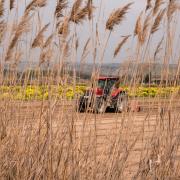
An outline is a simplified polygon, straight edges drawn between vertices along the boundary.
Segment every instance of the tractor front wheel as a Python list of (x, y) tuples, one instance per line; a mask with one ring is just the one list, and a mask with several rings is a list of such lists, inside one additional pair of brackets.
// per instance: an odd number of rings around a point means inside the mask
[(95, 113), (99, 113), (100, 114), (105, 113), (107, 106), (106, 105), (106, 101), (102, 98), (96, 98), (94, 106), (94, 111)]

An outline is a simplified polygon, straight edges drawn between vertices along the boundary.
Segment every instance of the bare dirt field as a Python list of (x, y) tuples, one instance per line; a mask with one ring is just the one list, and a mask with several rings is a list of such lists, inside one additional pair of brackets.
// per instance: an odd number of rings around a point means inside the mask
[[(161, 168), (161, 162), (164, 169), (164, 164), (169, 163), (168, 154), (173, 151), (171, 154), (171, 161), (172, 161), (168, 167), (174, 169), (176, 176), (172, 175), (172, 179), (180, 176), (179, 168), (180, 164), (180, 151), (179, 142), (180, 128), (179, 124), (180, 114), (176, 103), (177, 108), (172, 110), (155, 108), (148, 109), (148, 103), (141, 104), (142, 110), (141, 112), (115, 113), (111, 112), (107, 112), (104, 114), (80, 113), (76, 113), (71, 103), (47, 102), (44, 104), (41, 102), (17, 103), (19, 102), (9, 103), (7, 102), (1, 105), (1, 118), (6, 118), (6, 129), (5, 136), (12, 138), (13, 134), (17, 137), (19, 146), (23, 149), (27, 145), (25, 141), (27, 136), (31, 138), (30, 145), (33, 146), (42, 138), (42, 143), (43, 143), (45, 135), (50, 133), (52, 140), (53, 146), (63, 139), (63, 149), (68, 150), (72, 145), (71, 149), (73, 152), (78, 154), (79, 165), (77, 166), (72, 162), (74, 168), (81, 168), (81, 178), (86, 177), (89, 172), (96, 172), (96, 178), (103, 179), (111, 176), (110, 169), (119, 167), (122, 179), (125, 179), (143, 177), (145, 172), (150, 174), (153, 178), (155, 171), (154, 169)], [(56, 152), (55, 146), (52, 152)], [(106, 174), (104, 174), (104, 170), (106, 170)], [(17, 160), (15, 155), (14, 158)], [(176, 144), (172, 146), (171, 144)]]

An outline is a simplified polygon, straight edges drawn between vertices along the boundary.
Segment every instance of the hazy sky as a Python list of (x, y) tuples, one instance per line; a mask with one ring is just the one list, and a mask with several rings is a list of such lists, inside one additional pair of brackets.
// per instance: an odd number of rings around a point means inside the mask
[[(104, 62), (112, 62), (113, 53), (115, 48), (122, 39), (121, 35), (122, 36), (133, 34), (134, 29), (137, 18), (141, 12), (141, 11), (145, 9), (147, 0), (94, 0), (94, 4), (95, 8), (94, 16), (95, 22), (99, 16), (100, 9), (101, 9), (100, 18), (99, 17), (100, 20), (98, 24), (98, 28), (100, 36), (100, 41), (102, 42), (104, 41), (107, 34), (107, 31), (105, 31), (105, 25), (108, 18), (112, 11), (127, 4), (127, 3), (132, 2), (134, 3), (126, 16), (126, 17), (122, 23), (115, 28), (112, 34), (108, 44), (106, 54), (105, 52)], [(91, 32), (89, 28), (90, 28), (89, 23), (88, 24), (87, 21), (82, 24), (78, 25), (77, 32), (78, 30), (78, 36), (80, 40), (79, 44), (78, 59), (79, 61), (82, 51), (82, 49), (85, 43), (89, 37)], [(56, 0), (48, 0), (48, 3), (47, 7), (43, 8), (41, 11), (40, 15), (41, 19), (43, 22), (43, 24), (49, 23), (53, 24), (54, 9), (55, 9), (56, 4)], [(134, 39), (130, 38), (123, 48), (118, 56), (114, 61), (115, 62), (120, 62), (128, 58), (129, 55), (133, 55), (133, 44), (136, 44)], [(157, 43), (161, 39), (163, 35), (162, 31), (158, 31), (153, 38), (153, 45), (151, 42), (151, 47), (149, 48), (152, 52), (156, 47)], [(27, 4), (31, 1), (29, 0), (18, 1), (18, 2), (20, 9), (21, 13), (23, 13), (23, 9), (25, 8), (25, 3), (21, 3), (24, 1)], [(69, 0), (69, 12), (71, 7), (72, 6), (73, 0)], [(176, 49), (179, 53), (180, 48), (178, 44)], [(87, 61), (92, 62), (92, 58), (89, 57)], [(179, 25), (177, 25), (177, 32), (179, 27), (180, 30), (180, 21), (179, 23), (178, 21)], [(19, 16), (21, 15), (20, 13)]]
[[(113, 54), (114, 49), (120, 41), (122, 35), (127, 35), (131, 34), (134, 30), (134, 26), (136, 22), (137, 18), (142, 10), (145, 8), (146, 4), (146, 0), (98, 0), (94, 0), (95, 10), (95, 16), (94, 14), (95, 19), (99, 16), (100, 8), (101, 5), (100, 23), (99, 29), (100, 33), (101, 40), (103, 41), (105, 34), (105, 24), (108, 17), (112, 11), (116, 9), (125, 5), (130, 2), (134, 2), (134, 3), (131, 7), (128, 14), (127, 14), (126, 18), (120, 26), (117, 26), (111, 36), (108, 46), (108, 50), (105, 55), (104, 62), (111, 62)], [(52, 18), (55, 6), (55, 0), (51, 0), (48, 4), (48, 8), (43, 11), (42, 14), (43, 17), (46, 22), (50, 22)], [(81, 40), (80, 44), (85, 44), (85, 43), (88, 38), (88, 28), (89, 28), (88, 24), (83, 23), (85, 24), (79, 25), (79, 35)], [(131, 40), (129, 40), (126, 45), (122, 50), (120, 54), (117, 58), (115, 62), (122, 61), (120, 60), (126, 58), (126, 55), (130, 53), (122, 52), (125, 51), (131, 47)], [(80, 53), (79, 56), (80, 58)]]

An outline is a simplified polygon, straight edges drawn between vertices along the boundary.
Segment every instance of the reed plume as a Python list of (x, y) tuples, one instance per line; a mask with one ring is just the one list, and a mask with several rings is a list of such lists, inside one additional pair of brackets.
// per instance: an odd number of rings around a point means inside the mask
[(67, 0), (59, 0), (56, 7), (55, 12), (55, 16), (58, 18), (63, 17), (63, 15), (62, 11), (66, 8), (68, 3), (67, 4)]
[(10, 2), (10, 10), (12, 10), (14, 8), (15, 0), (10, 0), (9, 4)]
[(55, 34), (51, 34), (47, 39), (44, 44), (43, 47), (43, 48), (47, 48), (50, 44), (51, 45), (54, 35)]
[(21, 37), (23, 33), (28, 32), (30, 30), (29, 26), (29, 22), (31, 18), (31, 15), (30, 17), (25, 13), (21, 20), (17, 26), (16, 30), (15, 28), (15, 33), (12, 39), (12, 40), (9, 45), (6, 56), (5, 60), (7, 61), (11, 58), (12, 52), (17, 43), (19, 38)]
[(4, 0), (0, 0), (0, 17), (4, 15), (4, 3), (5, 1)]
[(41, 7), (39, 8), (44, 7), (45, 7), (47, 3), (47, 0), (32, 0), (27, 6), (25, 10), (25, 13), (27, 13), (33, 10), (38, 7)]
[(122, 47), (126, 42), (130, 36), (129, 34), (127, 37), (126, 35), (120, 43), (119, 43), (114, 52), (114, 58), (117, 56), (120, 51)]
[(164, 0), (156, 0), (155, 3), (155, 5), (153, 10), (153, 14), (156, 15), (158, 12), (162, 4), (164, 4)]
[(48, 28), (50, 24), (46, 24), (39, 32), (35, 38), (32, 44), (32, 48), (35, 48), (39, 46), (40, 47), (42, 47), (44, 42), (44, 33)]
[(73, 5), (73, 6), (71, 10), (70, 20), (73, 21), (75, 15), (79, 12), (82, 2), (82, 0), (76, 0)]
[(81, 62), (85, 62), (84, 61), (86, 58), (89, 52), (89, 49), (88, 48), (90, 43), (90, 39), (89, 37), (85, 44), (83, 50), (83, 52), (81, 58)]
[(66, 38), (69, 32), (69, 18), (67, 17), (66, 16), (61, 24), (57, 24), (58, 29), (58, 33), (60, 36), (61, 34), (63, 38)]
[(129, 3), (123, 7), (118, 9), (112, 13), (111, 14), (108, 19), (106, 23), (106, 29), (112, 31), (115, 25), (117, 25), (121, 23), (125, 17), (126, 14), (130, 7), (133, 3)]
[(151, 18), (151, 14), (149, 14), (146, 18), (144, 22), (143, 29), (142, 30), (141, 41), (142, 45), (146, 40), (149, 28)]
[(88, 14), (88, 7), (87, 6), (85, 7), (80, 9), (75, 13), (73, 15), (70, 19), (71, 21), (77, 24), (81, 23), (86, 17)]
[(166, 10), (165, 9), (161, 11), (160, 11), (158, 15), (155, 20), (153, 25), (151, 31), (152, 34), (156, 32), (158, 29), (162, 20)]
[(6, 24), (2, 19), (0, 22), (0, 45), (2, 42), (2, 38), (3, 40), (5, 30)]
[(141, 21), (142, 12), (141, 12), (136, 22), (136, 24), (134, 32), (134, 36), (136, 36), (137, 35), (140, 42), (141, 42), (142, 36), (142, 19)]
[(70, 39), (69, 41), (65, 42), (63, 49), (63, 57), (66, 58), (69, 56), (69, 43)]
[(152, 9), (152, 0), (147, 0), (146, 11), (150, 9), (151, 7)]
[(91, 20), (92, 18), (93, 10), (94, 6), (93, 8), (93, 4), (92, 0), (88, 0), (87, 5), (88, 15), (88, 19)]
[(14, 65), (17, 66), (21, 59), (23, 54), (21, 51), (16, 51), (14, 57)]
[(176, 9), (177, 11), (179, 7), (178, 4), (176, 0), (173, 0), (169, 1), (167, 15), (169, 22), (171, 20), (173, 15), (176, 11)]
[(49, 61), (52, 57), (53, 52), (52, 49), (49, 49), (41, 53), (40, 58), (39, 66), (40, 65), (44, 63), (44, 62)]
[(158, 44), (156, 48), (156, 50), (154, 54), (154, 60), (155, 60), (158, 54), (162, 49), (161, 46), (163, 42), (164, 38), (164, 35), (163, 37), (159, 43)]

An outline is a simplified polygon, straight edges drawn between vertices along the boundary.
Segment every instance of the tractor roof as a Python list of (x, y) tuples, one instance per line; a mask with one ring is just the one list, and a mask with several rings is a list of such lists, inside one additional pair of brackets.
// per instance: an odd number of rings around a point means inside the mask
[(102, 76), (104, 77), (99, 77), (98, 80), (119, 80), (119, 77), (108, 77)]

